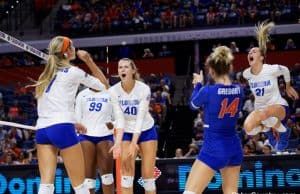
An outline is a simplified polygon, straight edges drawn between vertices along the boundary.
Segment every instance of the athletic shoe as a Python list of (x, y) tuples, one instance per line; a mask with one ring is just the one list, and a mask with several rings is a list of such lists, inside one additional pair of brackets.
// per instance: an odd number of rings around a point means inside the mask
[(287, 129), (286, 132), (279, 133), (279, 140), (277, 149), (281, 151), (282, 150), (286, 149), (288, 145), (290, 135), (291, 131), (291, 129), (287, 127), (285, 128)]

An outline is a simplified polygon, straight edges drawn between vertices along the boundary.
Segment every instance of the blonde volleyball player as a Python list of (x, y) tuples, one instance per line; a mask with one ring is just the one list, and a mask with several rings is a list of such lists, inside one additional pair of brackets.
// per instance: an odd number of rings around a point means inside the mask
[(70, 39), (66, 37), (58, 36), (53, 38), (49, 44), (49, 59), (35, 86), (36, 96), (38, 103), (38, 114), (36, 138), (37, 146), (37, 152), (38, 162), (41, 179), (38, 194), (50, 194), (54, 193), (54, 181), (57, 163), (57, 155), (59, 150), (62, 157), (73, 188), (76, 194), (86, 194), (90, 192), (84, 183), (85, 178), (84, 169), (84, 161), (82, 149), (77, 138), (75, 129), (76, 127), (80, 130), (84, 129), (82, 126), (74, 124), (76, 120), (74, 106), (76, 93), (80, 84), (84, 84), (88, 87), (99, 90), (104, 90), (105, 86), (99, 80), (105, 83), (105, 77), (93, 61), (87, 52), (82, 50), (77, 52), (77, 56), (87, 65), (95, 77), (89, 75), (80, 69), (70, 64), (70, 60), (75, 59), (75, 49)]
[(95, 193), (96, 177), (97, 176), (96, 171), (97, 165), (100, 171), (103, 194), (113, 194), (114, 192), (113, 163), (114, 165), (113, 156), (108, 150), (114, 149), (115, 154), (120, 155), (121, 140), (122, 136), (117, 136), (114, 148), (113, 147), (114, 140), (113, 135), (113, 129), (112, 120), (113, 112), (116, 119), (117, 126), (115, 126), (117, 130), (122, 132), (123, 128), (118, 126), (123, 125), (124, 120), (119, 120), (124, 118), (118, 102), (113, 100), (108, 90), (99, 91), (88, 88), (79, 93), (76, 99), (76, 104), (75, 109), (77, 121), (87, 128), (86, 134), (79, 134), (78, 138), (79, 138), (84, 154), (85, 165), (86, 183), (91, 193)]
[[(282, 150), (286, 148), (288, 144), (288, 139), (290, 134), (290, 130), (284, 126), (288, 112), (288, 104), (286, 100), (281, 97), (277, 82), (277, 78), (282, 75), (283, 75), (286, 85), (286, 94), (294, 100), (299, 98), (298, 94), (291, 85), (290, 80), (290, 73), (287, 67), (280, 65), (273, 65), (265, 64), (266, 54), (267, 49), (266, 44), (268, 40), (268, 35), (269, 29), (273, 27), (275, 23), (269, 22), (271, 23), (263, 23), (258, 26), (256, 31), (259, 47), (255, 47), (250, 50), (248, 54), (248, 60), (250, 67), (243, 72), (243, 76), (247, 79), (251, 90), (255, 97), (255, 110), (249, 114), (244, 123), (244, 128), (248, 135), (254, 135), (260, 132), (266, 132), (271, 145), (279, 150)], [(273, 133), (274, 132), (268, 128), (276, 129), (277, 133), (279, 133), (279, 140), (277, 140)]]
[(237, 122), (242, 105), (243, 90), (240, 85), (232, 84), (230, 77), (230, 69), (233, 58), (231, 51), (228, 47), (220, 46), (215, 49), (209, 56), (206, 61), (210, 75), (216, 84), (203, 86), (203, 73), (195, 74), (193, 79), (194, 89), (190, 101), (190, 106), (193, 110), (197, 110), (202, 106), (204, 110), (204, 121), (205, 125), (203, 146), (191, 169), (186, 185), (186, 188), (183, 194), (199, 194), (203, 192), (213, 177), (216, 171), (220, 171), (223, 180), (222, 183), (222, 189), (224, 194), (230, 194), (237, 193), (238, 189), (239, 175), (243, 157), (242, 149), (240, 139), (237, 134), (236, 127)]
[(117, 97), (125, 119), (125, 124), (122, 144), (121, 159), (121, 169), (122, 175), (121, 180), (122, 194), (133, 194), (133, 185), (135, 170), (135, 161), (139, 147), (141, 155), (141, 172), (144, 183), (145, 194), (156, 194), (156, 189), (154, 175), (154, 169), (156, 157), (157, 145), (157, 135), (156, 130), (154, 127), (154, 121), (149, 112), (148, 109), (151, 94), (149, 86), (138, 80), (139, 76), (136, 66), (132, 60), (127, 58), (123, 58), (118, 63), (118, 73), (121, 79), (122, 80), (110, 88), (112, 94)]

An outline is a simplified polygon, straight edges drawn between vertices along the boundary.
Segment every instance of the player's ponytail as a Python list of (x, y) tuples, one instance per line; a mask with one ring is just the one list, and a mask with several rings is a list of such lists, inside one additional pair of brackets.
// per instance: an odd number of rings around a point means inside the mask
[(35, 88), (36, 98), (37, 98), (41, 97), (45, 89), (53, 78), (57, 72), (58, 67), (69, 67), (71, 66), (65, 59), (62, 52), (61, 52), (64, 45), (64, 41), (67, 37), (58, 36), (54, 38), (53, 38), (49, 44), (48, 51), (49, 49), (49, 58), (46, 65), (37, 82), (33, 85), (31, 85), (37, 87)]
[(227, 74), (229, 73), (231, 68), (230, 67), (234, 58), (231, 51), (228, 47), (224, 46), (220, 46), (216, 48), (213, 53), (211, 53), (209, 57), (207, 59), (206, 63), (214, 70), (216, 74), (220, 76), (221, 75)]
[(258, 24), (255, 29), (256, 37), (256, 38), (258, 42), (259, 48), (261, 52), (261, 54), (264, 58), (265, 61), (267, 50), (267, 42), (270, 41), (269, 32), (271, 28), (275, 26), (276, 25), (272, 22), (269, 22), (265, 21), (263, 22)]

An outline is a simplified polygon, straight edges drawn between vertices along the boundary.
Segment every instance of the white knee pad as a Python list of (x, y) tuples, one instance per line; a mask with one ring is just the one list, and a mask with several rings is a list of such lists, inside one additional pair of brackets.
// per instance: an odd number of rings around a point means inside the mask
[(95, 179), (87, 178), (84, 180), (84, 183), (88, 189), (95, 189), (96, 185), (96, 180)]
[(90, 194), (88, 187), (83, 183), (79, 185), (75, 187), (74, 188), (75, 194)]
[(133, 186), (134, 177), (132, 176), (122, 176), (121, 179), (121, 186), (124, 188), (132, 188)]
[(184, 191), (183, 194), (197, 194), (195, 192), (189, 191)]
[(156, 189), (155, 183), (155, 179), (153, 178), (151, 179), (143, 179), (144, 183), (144, 187), (145, 191), (155, 191)]
[(101, 176), (101, 178), (102, 184), (106, 185), (110, 185), (114, 183), (114, 179), (113, 174), (109, 173), (111, 174), (105, 174)]
[(271, 117), (267, 118), (267, 119), (262, 121), (262, 124), (266, 126), (266, 127), (270, 127), (270, 128), (275, 126), (278, 121), (278, 118), (276, 117)]
[(41, 184), (40, 183), (39, 188), (38, 194), (53, 194), (54, 192), (54, 184)]

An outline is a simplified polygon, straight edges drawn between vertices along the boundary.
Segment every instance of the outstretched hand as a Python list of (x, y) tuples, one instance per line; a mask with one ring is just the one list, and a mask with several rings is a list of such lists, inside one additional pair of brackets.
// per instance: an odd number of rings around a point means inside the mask
[(197, 85), (195, 84), (199, 83), (203, 84), (204, 79), (203, 76), (203, 71), (201, 70), (199, 74), (195, 73), (193, 73), (193, 82), (192, 80), (193, 85)]

